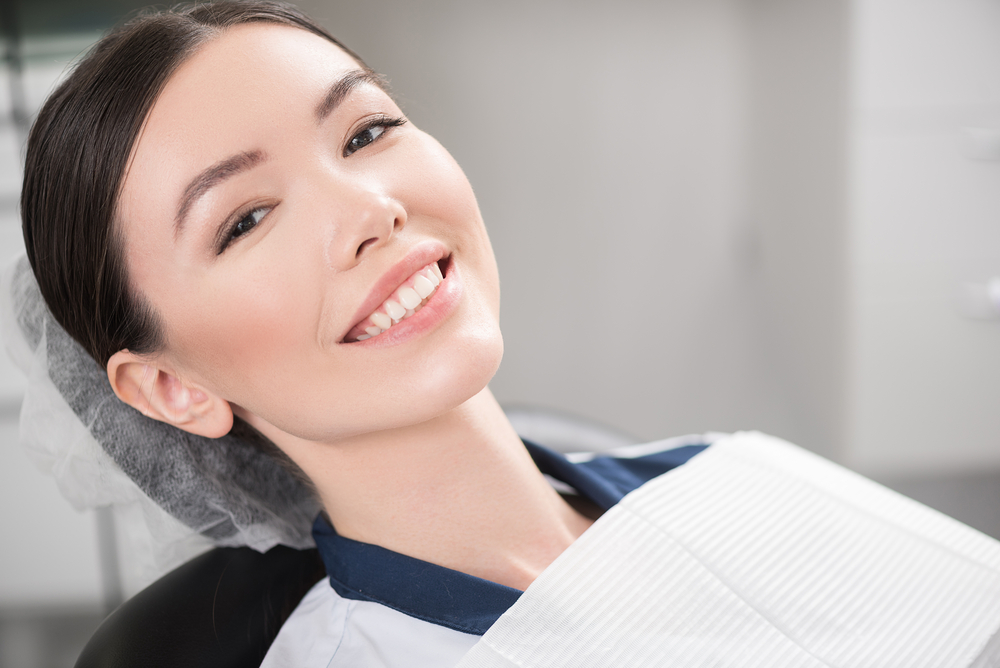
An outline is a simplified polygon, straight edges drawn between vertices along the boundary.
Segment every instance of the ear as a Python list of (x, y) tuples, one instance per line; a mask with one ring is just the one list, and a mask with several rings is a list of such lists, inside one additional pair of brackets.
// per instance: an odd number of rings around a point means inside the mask
[(214, 438), (222, 436), (229, 432), (233, 423), (233, 411), (228, 402), (196, 385), (183, 381), (170, 368), (159, 362), (122, 350), (112, 355), (107, 366), (108, 378), (115, 393), (120, 399), (149, 417), (162, 421), (194, 434)]

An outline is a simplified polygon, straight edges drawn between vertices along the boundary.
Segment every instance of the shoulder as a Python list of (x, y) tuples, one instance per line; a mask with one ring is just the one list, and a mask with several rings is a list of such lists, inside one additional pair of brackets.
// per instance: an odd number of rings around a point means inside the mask
[(480, 637), (459, 632), (409, 616), (377, 603), (346, 599), (338, 595), (325, 577), (309, 591), (280, 630), (262, 664), (262, 668), (331, 668), (361, 666), (377, 668), (444, 668), (455, 665), (472, 647)]

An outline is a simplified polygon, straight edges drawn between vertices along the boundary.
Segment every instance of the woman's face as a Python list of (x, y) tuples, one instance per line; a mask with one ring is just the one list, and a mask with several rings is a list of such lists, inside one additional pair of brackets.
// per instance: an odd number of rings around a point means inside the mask
[[(184, 381), (198, 384), (278, 429), (302, 438), (324, 441), (423, 422), (478, 394), (495, 372), (503, 349), (498, 327), (499, 292), (495, 261), (471, 187), (453, 158), (432, 138), (404, 120), (396, 104), (337, 46), (304, 30), (268, 23), (235, 27), (204, 45), (173, 74), (151, 111), (133, 153), (121, 195), (119, 218), (131, 281), (160, 315), (168, 342), (160, 358)], [(421, 300), (409, 316), (399, 312), (415, 295)], [(445, 277), (437, 286), (435, 263)]]

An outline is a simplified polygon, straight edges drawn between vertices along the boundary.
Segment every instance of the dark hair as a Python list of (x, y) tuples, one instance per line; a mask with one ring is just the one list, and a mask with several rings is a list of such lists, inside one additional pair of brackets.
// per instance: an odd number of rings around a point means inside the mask
[(294, 7), (280, 2), (253, 0), (199, 4), (136, 17), (103, 37), (47, 100), (34, 123), (28, 139), (21, 203), (23, 233), (28, 257), (43, 296), (56, 321), (103, 366), (120, 349), (144, 355), (159, 350), (165, 341), (158, 316), (141, 294), (130, 285), (124, 257), (124, 241), (115, 215), (126, 165), (145, 118), (170, 76), (199, 46), (228, 27), (255, 22), (282, 24), (307, 30), (337, 45), (367, 69), (359, 57)]

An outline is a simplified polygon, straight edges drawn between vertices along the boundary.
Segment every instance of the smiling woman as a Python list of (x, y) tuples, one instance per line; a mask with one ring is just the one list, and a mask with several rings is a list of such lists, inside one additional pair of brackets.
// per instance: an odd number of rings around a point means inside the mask
[[(269, 440), (307, 477), (325, 511), (317, 526), (341, 539), (383, 548), (404, 562), (463, 574), (500, 591), (523, 589), (591, 523), (547, 483), (486, 387), (502, 356), (497, 268), (473, 192), (460, 168), (438, 142), (407, 121), (378, 74), (287, 4), (217, 3), (136, 19), (104, 39), (49, 99), (32, 131), (22, 199), (27, 254), (55, 319), (104, 367), (116, 396), (143, 414), (193, 434), (213, 438), (229, 433), (235, 419), (244, 421)], [(468, 648), (468, 639), (427, 648), (430, 664)]]
[[(655, 665), (691, 657), (693, 665), (844, 665), (860, 651), (876, 665), (918, 665), (915, 658), (959, 657), (959, 666), (1000, 651), (1000, 545), (762, 435), (691, 437), (639, 446), (604, 457), (560, 455), (519, 439), (487, 387), (502, 358), (497, 267), (473, 191), (461, 169), (440, 144), (405, 118), (380, 76), (294, 8), (273, 2), (219, 2), (138, 18), (104, 38), (46, 103), (30, 135), (22, 201), (25, 241), (38, 286), (55, 319), (96, 360), (118, 400), (100, 398), (89, 427), (142, 414), (195, 448), (192, 457), (244, 480), (243, 461), (231, 441), (259, 444), (303, 476), (320, 509), (311, 531), (329, 576), (308, 593), (278, 634), (263, 663), (272, 666), (424, 666), (479, 665)], [(160, 442), (137, 439), (124, 451), (102, 444), (156, 502), (207, 536), (232, 543), (233, 533), (198, 524), (177, 508), (285, 494), (271, 489), (232, 488), (225, 474), (162, 494), (179, 462)], [(964, 629), (929, 647), (910, 641), (946, 624)]]

